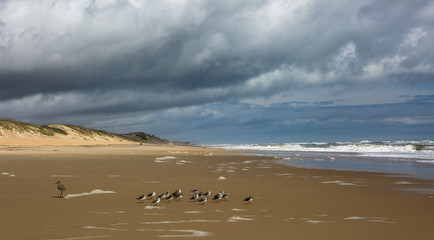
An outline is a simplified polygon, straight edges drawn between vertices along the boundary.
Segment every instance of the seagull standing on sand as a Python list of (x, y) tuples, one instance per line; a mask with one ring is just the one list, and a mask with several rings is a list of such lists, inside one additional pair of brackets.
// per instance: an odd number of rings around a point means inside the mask
[(224, 191), (221, 191), (215, 195), (212, 200), (217, 200), (215, 201), (219, 202), (219, 200), (221, 200), (224, 194)]
[(159, 201), (160, 203), (160, 199), (159, 196), (156, 200), (152, 201), (153, 204), (158, 205)]
[(164, 199), (170, 202), (174, 199), (174, 198), (173, 194), (170, 194)]
[(60, 192), (60, 196), (58, 197), (63, 198), (63, 191), (66, 191), (66, 187), (59, 181), (58, 181), (54, 184), (57, 184), (57, 187)]
[(200, 201), (204, 206), (205, 202), (207, 202), (208, 198), (206, 197), (202, 197), (204, 198), (199, 199), (199, 203)]
[(170, 194), (167, 192), (165, 192), (161, 194), (157, 197), (160, 198), (165, 198)]
[(195, 194), (189, 199), (195, 201), (199, 198), (199, 195), (198, 194)]
[(147, 194), (147, 197), (150, 197), (151, 199), (156, 195), (155, 191), (150, 192), (152, 193)]
[(250, 195), (250, 196), (244, 199), (243, 201), (246, 201), (244, 202), (249, 203), (253, 201), (253, 196)]
[(175, 195), (174, 196), (175, 199), (177, 200), (181, 200), (182, 196), (183, 198), (183, 193), (179, 192), (181, 193), (179, 193)]
[(220, 199), (221, 201), (223, 194), (219, 193), (215, 195), (212, 200), (216, 200), (218, 203)]
[(175, 196), (182, 193), (182, 191), (183, 190), (179, 189), (175, 191), (171, 194)]
[(142, 195), (141, 195), (135, 199), (141, 201), (143, 202), (143, 200), (145, 200), (147, 196), (144, 194)]

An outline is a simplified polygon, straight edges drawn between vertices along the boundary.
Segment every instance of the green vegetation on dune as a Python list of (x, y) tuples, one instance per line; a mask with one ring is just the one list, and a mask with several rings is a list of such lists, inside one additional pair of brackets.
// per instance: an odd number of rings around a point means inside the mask
[(19, 133), (29, 132), (34, 133), (39, 132), (39, 127), (28, 123), (13, 121), (15, 120), (2, 119), (4, 120), (0, 120), (0, 127), (7, 131), (15, 131)]
[(27, 123), (14, 121), (14, 120), (13, 120), (4, 119), (0, 120), (0, 127), (7, 131), (14, 131), (14, 130), (19, 133), (23, 133), (27, 132), (34, 133), (40, 133), (43, 135), (49, 136), (53, 136), (57, 134), (67, 135), (67, 132), (61, 129), (53, 127), (47, 126), (39, 126)]
[(31, 130), (35, 126), (31, 124), (20, 122), (15, 121), (11, 120), (3, 119), (1, 120), (0, 121), (0, 126), (4, 128), (3, 129), (11, 131), (11, 130), (15, 129), (21, 131)]
[[(16, 121), (7, 119), (0, 119), (0, 137), (2, 132), (8, 134), (8, 132), (12, 133), (12, 134), (16, 133), (23, 134), (23, 133), (38, 134), (50, 137), (54, 136), (58, 134), (63, 135), (68, 135), (67, 129), (71, 129), (75, 134), (82, 137), (95, 139), (96, 136), (104, 138), (107, 140), (112, 139), (117, 139), (120, 141), (143, 142), (147, 143), (164, 144), (169, 144), (174, 143), (168, 140), (160, 138), (159, 137), (141, 132), (125, 134), (119, 134), (111, 133), (101, 130), (97, 130), (86, 128), (81, 126), (69, 125), (48, 125), (40, 126)], [(181, 143), (184, 145), (187, 143)], [(189, 142), (188, 145), (192, 145)]]
[(55, 136), (53, 135), (58, 134), (67, 135), (67, 132), (59, 128), (52, 127), (46, 126), (40, 126), (39, 129), (40, 133), (47, 136)]
[(116, 134), (106, 132), (102, 130), (97, 130), (86, 128), (81, 126), (69, 125), (65, 125), (70, 128), (75, 132), (80, 135), (84, 136), (88, 136), (93, 138), (93, 136), (97, 135), (103, 137), (118, 138), (122, 138), (122, 137)]

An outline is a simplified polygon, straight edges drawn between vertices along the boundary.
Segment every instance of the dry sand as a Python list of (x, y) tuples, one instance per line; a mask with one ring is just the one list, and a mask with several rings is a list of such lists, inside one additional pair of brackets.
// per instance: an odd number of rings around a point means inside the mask
[[(390, 175), (359, 172), (301, 169), (277, 164), (275, 159), (231, 153), (209, 148), (145, 145), (118, 145), (114, 146), (76, 146), (0, 147), (0, 232), (0, 239), (177, 239), (380, 239), (434, 239), (434, 194), (420, 194), (417, 190), (434, 187), (432, 181), (406, 178)], [(185, 195), (181, 201), (162, 202), (157, 206), (151, 205), (152, 200), (136, 201), (135, 198), (144, 193), (174, 191), (180, 187)], [(212, 195), (221, 190), (233, 194), (229, 199), (216, 202), (210, 200), (204, 204), (189, 201), (190, 191), (195, 188), (212, 191)], [(58, 198), (59, 192), (54, 183), (60, 179), (66, 186), (65, 198)], [(248, 205), (241, 200), (249, 195), (254, 195), (254, 201)]]

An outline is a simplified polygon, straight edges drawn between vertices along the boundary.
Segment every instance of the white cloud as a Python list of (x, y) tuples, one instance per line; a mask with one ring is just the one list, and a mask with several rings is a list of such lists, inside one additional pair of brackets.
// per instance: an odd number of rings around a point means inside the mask
[(343, 73), (349, 70), (348, 68), (353, 64), (357, 63), (357, 58), (356, 46), (354, 42), (350, 41), (339, 49), (333, 60), (334, 66), (334, 68), (338, 74)]
[(367, 79), (382, 79), (387, 75), (400, 73), (404, 70), (400, 68), (400, 64), (407, 58), (404, 56), (395, 55), (397, 56), (381, 58), (380, 60), (371, 62), (366, 65), (363, 69), (364, 73), (364, 78)]
[(410, 31), (405, 37), (403, 41), (403, 44), (415, 48), (419, 45), (419, 40), (427, 35), (427, 32), (422, 29), (424, 28), (418, 27), (410, 30)]
[(397, 125), (395, 124), (402, 125), (408, 125), (427, 124), (432, 124), (434, 123), (434, 119), (424, 117), (420, 117), (415, 116), (411, 117), (395, 117), (387, 118), (383, 120), (386, 124), (390, 124)]

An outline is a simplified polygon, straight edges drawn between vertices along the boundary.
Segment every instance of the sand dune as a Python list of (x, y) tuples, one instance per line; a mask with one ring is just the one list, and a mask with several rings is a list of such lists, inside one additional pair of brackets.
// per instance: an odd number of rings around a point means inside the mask
[(138, 144), (137, 142), (128, 140), (128, 139), (119, 135), (97, 130), (88, 129), (83, 127), (53, 124), (42, 126), (7, 120), (0, 120), (0, 145), (7, 146), (64, 146), (99, 145)]

